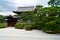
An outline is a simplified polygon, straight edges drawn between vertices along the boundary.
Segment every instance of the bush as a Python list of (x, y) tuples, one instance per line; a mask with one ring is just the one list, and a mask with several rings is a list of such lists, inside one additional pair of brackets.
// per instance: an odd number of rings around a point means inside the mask
[(43, 28), (44, 24), (43, 22), (35, 22), (37, 23), (33, 24), (33, 29), (36, 29), (41, 30)]
[(32, 23), (32, 28), (35, 29), (37, 29), (37, 26), (35, 22), (33, 25)]
[(0, 23), (0, 28), (6, 28), (8, 26), (4, 23)]
[(56, 26), (57, 26), (55, 30), (56, 33), (60, 33), (60, 18), (56, 20)]
[(14, 28), (23, 29), (25, 24), (23, 23), (18, 23), (14, 26), (16, 27)]
[(58, 26), (55, 20), (53, 21), (47, 22), (45, 23), (45, 27), (41, 29), (45, 32), (50, 33), (56, 33), (60, 32), (60, 26)]
[(56, 33), (60, 33), (60, 26), (57, 26), (55, 30)]
[(44, 23), (48, 21), (48, 20), (46, 16), (42, 16), (44, 17), (39, 17), (38, 21), (36, 18), (35, 24), (35, 28), (40, 30), (44, 27)]
[(26, 30), (32, 30), (33, 29), (32, 24), (26, 24), (25, 27)]
[(47, 22), (46, 21), (45, 26), (43, 29), (43, 31), (53, 31), (55, 27), (55, 21), (49, 21), (51, 22)]

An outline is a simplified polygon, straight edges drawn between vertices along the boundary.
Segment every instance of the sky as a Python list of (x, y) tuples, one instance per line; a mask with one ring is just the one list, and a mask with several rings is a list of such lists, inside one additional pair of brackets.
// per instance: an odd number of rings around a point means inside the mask
[[(15, 10), (20, 6), (31, 6), (42, 5), (46, 7), (47, 5), (48, 7), (48, 1), (50, 0), (0, 0), (0, 13), (3, 12), (1, 13), (5, 12), (13, 12), (11, 11)], [(6, 14), (7, 14), (8, 13), (6, 13)]]

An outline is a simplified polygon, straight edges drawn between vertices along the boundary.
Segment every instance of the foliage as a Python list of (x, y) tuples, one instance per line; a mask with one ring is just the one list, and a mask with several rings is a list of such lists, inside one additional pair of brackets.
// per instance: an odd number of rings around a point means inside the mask
[(44, 7), (46, 8), (42, 8), (41, 11), (41, 12), (43, 15), (48, 14), (50, 16), (55, 16), (59, 14), (58, 12), (60, 12), (60, 7)]
[(7, 25), (4, 23), (0, 23), (0, 28), (6, 28)]
[(57, 33), (60, 33), (60, 18), (59, 16), (56, 20), (56, 26), (57, 26), (55, 30)]
[(40, 16), (41, 14), (41, 10), (43, 6), (41, 5), (37, 5), (34, 12), (36, 15), (34, 16)]
[(46, 22), (44, 28), (41, 29), (44, 31), (50, 33), (60, 33), (60, 21), (57, 20), (60, 20), (60, 19), (56, 19), (55, 17), (55, 20), (52, 20), (48, 22)]
[(48, 3), (48, 5), (55, 6), (56, 6), (56, 7), (60, 5), (60, 0), (50, 0)]
[(45, 16), (41, 17), (37, 18), (39, 19), (35, 19), (35, 24), (34, 25), (35, 27), (33, 28), (41, 30), (44, 26), (44, 23), (48, 21), (47, 17)]
[[(23, 12), (21, 15), (21, 20), (22, 18), (24, 22), (25, 20), (25, 22), (29, 20), (31, 20), (28, 24), (28, 22), (26, 23), (25, 24), (26, 30), (37, 29), (42, 30), (46, 32), (58, 33), (59, 32), (60, 34), (60, 7), (43, 7), (39, 5), (37, 5), (35, 11), (33, 12)], [(33, 24), (31, 23), (30, 22), (35, 22)], [(46, 15), (47, 13), (48, 15), (49, 16)], [(57, 15), (58, 15), (58, 16), (57, 17)]]
[[(59, 20), (60, 18), (58, 18), (59, 16), (56, 15), (60, 15), (60, 7), (45, 7), (45, 8), (41, 8), (39, 9), (40, 12), (38, 13), (36, 12), (37, 16), (34, 17), (35, 27), (34, 28), (36, 28), (36, 29), (41, 29), (46, 32), (56, 33), (59, 32), (60, 30), (58, 30), (60, 27), (59, 27), (60, 25), (58, 23), (60, 23), (60, 22), (57, 22), (57, 20)], [(48, 14), (48, 16), (45, 15)], [(41, 15), (39, 16), (39, 14)], [(56, 16), (57, 16), (57, 17)], [(59, 26), (58, 25), (59, 25)], [(58, 30), (58, 31), (57, 30)]]
[(37, 5), (34, 13), (35, 13), (33, 16), (33, 22), (35, 22), (33, 26), (34, 29), (41, 29), (41, 28), (43, 24), (44, 23), (40, 21), (42, 21), (41, 18), (42, 17), (41, 14), (41, 8), (44, 6), (38, 5)]
[(0, 23), (3, 23), (5, 21), (5, 17), (1, 15), (0, 16)]
[(32, 30), (33, 26), (32, 28), (32, 24), (26, 24), (25, 27), (26, 30)]
[(21, 19), (23, 19), (23, 21), (28, 21), (29, 19), (32, 23), (33, 22), (35, 17), (37, 16), (35, 15), (40, 15), (40, 11), (38, 14), (37, 12), (41, 10), (39, 9), (43, 7), (39, 5), (37, 5), (35, 10), (34, 11), (22, 12), (20, 20)]
[(54, 21), (49, 21), (51, 22), (47, 22), (45, 23), (45, 27), (47, 30), (51, 30), (51, 31), (55, 28), (56, 24), (56, 22)]
[(33, 23), (22, 22), (18, 22), (15, 26), (15, 28), (21, 29), (26, 28), (26, 29), (31, 28), (31, 26)]
[(60, 17), (56, 17), (52, 18), (52, 16), (49, 21), (45, 23), (44, 28), (43, 26), (42, 30), (49, 33), (60, 33)]
[(22, 29), (24, 28), (25, 23), (17, 23), (15, 26), (15, 28)]
[(50, 0), (48, 3), (48, 5), (54, 6), (54, 1), (56, 0)]
[(33, 17), (34, 12), (33, 14), (33, 12), (23, 12), (21, 15), (21, 19), (23, 19), (23, 21), (28, 21), (28, 20), (32, 21)]

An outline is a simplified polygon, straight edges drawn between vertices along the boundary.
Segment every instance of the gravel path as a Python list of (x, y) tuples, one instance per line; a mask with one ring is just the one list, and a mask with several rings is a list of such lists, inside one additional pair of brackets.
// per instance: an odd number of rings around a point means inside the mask
[(60, 34), (48, 34), (41, 32), (43, 31), (37, 30), (30, 31), (26, 31), (23, 29), (16, 29), (13, 27), (9, 27), (1, 29), (0, 30), (0, 40), (60, 40)]

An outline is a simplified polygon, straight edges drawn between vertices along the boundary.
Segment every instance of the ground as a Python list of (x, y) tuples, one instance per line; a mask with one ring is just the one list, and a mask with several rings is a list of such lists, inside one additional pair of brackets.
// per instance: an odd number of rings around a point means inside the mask
[(13, 27), (9, 27), (1, 29), (0, 30), (0, 40), (60, 40), (60, 34), (48, 34), (43, 32), (39, 30), (27, 31), (24, 29), (16, 29)]

